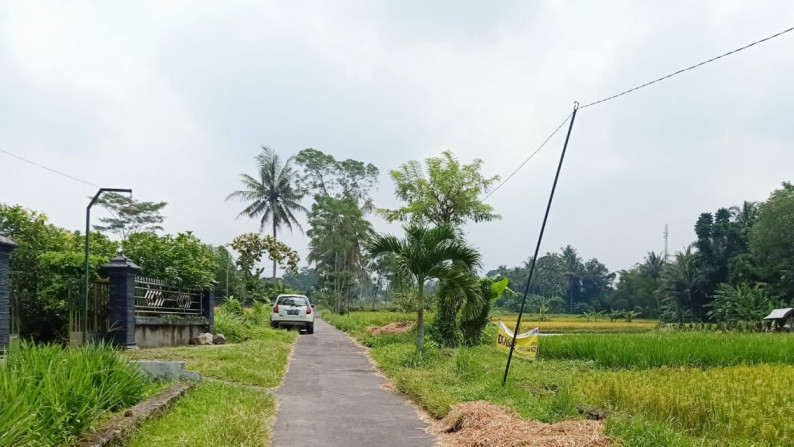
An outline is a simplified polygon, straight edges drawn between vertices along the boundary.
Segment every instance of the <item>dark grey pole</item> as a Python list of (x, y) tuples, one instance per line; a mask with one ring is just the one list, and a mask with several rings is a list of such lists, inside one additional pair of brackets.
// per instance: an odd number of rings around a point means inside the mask
[(90, 212), (91, 208), (95, 203), (103, 192), (121, 192), (132, 193), (132, 189), (106, 188), (100, 188), (89, 204), (86, 209), (85, 249), (85, 253), (84, 268), (85, 272), (84, 285), (85, 289), (84, 292), (83, 329), (82, 343), (84, 346), (87, 342), (88, 311), (90, 278), (89, 264), (90, 244)]
[(553, 183), (536, 246), (526, 285), (521, 304), (509, 353), (504, 374), (502, 385), (505, 387), (515, 346), (515, 338), (519, 333), (521, 321), (530, 285), (533, 275), (541, 244), (546, 225), (564, 158), (565, 156), (569, 140), (579, 104), (575, 103), (566, 137)]

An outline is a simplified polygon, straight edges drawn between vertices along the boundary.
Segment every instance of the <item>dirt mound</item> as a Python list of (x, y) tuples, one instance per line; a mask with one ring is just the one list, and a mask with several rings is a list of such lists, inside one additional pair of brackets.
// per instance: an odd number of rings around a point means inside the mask
[(441, 445), (448, 447), (577, 447), (585, 446), (592, 447), (611, 446), (612, 442), (604, 433), (603, 426), (600, 422), (591, 420), (571, 420), (550, 424), (521, 418), (515, 411), (484, 401), (475, 401), (453, 405), (448, 415), (431, 429), (438, 437)]
[(409, 332), (413, 326), (413, 322), (409, 321), (404, 321), (400, 322), (395, 322), (389, 323), (383, 326), (375, 326), (367, 327), (367, 331), (372, 334), (377, 335), (390, 333), (395, 334), (400, 334)]

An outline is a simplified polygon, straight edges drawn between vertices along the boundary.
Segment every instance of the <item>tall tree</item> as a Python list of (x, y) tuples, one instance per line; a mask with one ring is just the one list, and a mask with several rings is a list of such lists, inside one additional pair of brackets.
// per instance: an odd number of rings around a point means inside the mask
[[(256, 158), (258, 171), (256, 177), (241, 173), (241, 181), (245, 188), (231, 193), (225, 200), (238, 199), (245, 200), (249, 204), (241, 211), (238, 217), (260, 218), (260, 231), (264, 230), (265, 226), (270, 223), (272, 227), (273, 240), (277, 240), (277, 231), (285, 226), (291, 231), (294, 226), (303, 231), (294, 213), (307, 211), (300, 203), (305, 194), (304, 190), (296, 185), (297, 175), (292, 166), (295, 157), (290, 157), (282, 163), (281, 158), (271, 149), (263, 146), (262, 151)], [(275, 282), (277, 261), (273, 259), (272, 277)]]
[(369, 242), (367, 249), (374, 256), (387, 253), (394, 253), (396, 273), (407, 280), (417, 284), (417, 325), (416, 348), (421, 351), (424, 346), (425, 283), (429, 280), (436, 279), (440, 280), (457, 276), (460, 270), (467, 270), (472, 272), (480, 266), (480, 254), (475, 250), (459, 239), (454, 228), (448, 225), (440, 225), (434, 228), (429, 228), (415, 224), (404, 226), (405, 236), (404, 240), (390, 235), (378, 235)]
[(372, 203), (370, 192), (377, 181), (379, 170), (373, 164), (351, 159), (337, 160), (331, 155), (312, 148), (301, 150), (296, 156), (295, 161), (302, 169), (300, 180), (316, 196), (327, 196), (339, 199), (346, 197), (352, 198), (366, 212), (371, 211)]
[(564, 275), (567, 280), (567, 291), (571, 313), (573, 310), (574, 300), (578, 298), (582, 293), (582, 284), (585, 272), (583, 263), (576, 250), (576, 249), (569, 245), (561, 249), (560, 259), (562, 264)]
[(772, 287), (773, 291), (786, 297), (790, 301), (794, 295), (794, 184), (785, 181), (781, 188), (774, 191), (768, 200), (759, 206), (758, 220), (752, 228), (750, 235), (750, 245), (752, 253), (758, 260), (760, 269), (765, 279)]
[(161, 213), (167, 202), (140, 202), (127, 195), (111, 192), (107, 192), (100, 196), (96, 203), (111, 213), (112, 217), (104, 217), (98, 220), (105, 225), (93, 225), (96, 231), (116, 233), (123, 241), (130, 236), (142, 231), (153, 231), (162, 230), (163, 217)]
[(373, 233), (371, 223), (364, 218), (364, 213), (351, 196), (338, 199), (325, 195), (317, 195), (308, 217), (311, 228), (308, 232), (310, 239), (308, 261), (314, 263), (323, 280), (323, 285), (332, 292), (336, 311), (340, 310), (342, 296), (349, 296), (355, 281), (363, 278), (366, 262), (363, 256), (363, 244)]
[(408, 221), (416, 223), (430, 223), (438, 225), (443, 224), (457, 226), (471, 220), (475, 222), (498, 220), (502, 217), (495, 213), (492, 206), (482, 202), (481, 196), (489, 191), (494, 184), (499, 180), (499, 176), (487, 177), (482, 174), (483, 161), (477, 158), (471, 164), (461, 164), (451, 151), (444, 151), (440, 157), (431, 157), (425, 160), (425, 169), (419, 161), (411, 160), (396, 170), (392, 170), (390, 174), (395, 184), (395, 196), (407, 204), (395, 210), (382, 209), (378, 210), (390, 221)]

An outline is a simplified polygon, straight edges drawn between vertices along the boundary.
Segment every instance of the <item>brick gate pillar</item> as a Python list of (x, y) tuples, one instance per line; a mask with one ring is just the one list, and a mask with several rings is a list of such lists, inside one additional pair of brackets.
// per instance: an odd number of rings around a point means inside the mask
[(111, 342), (118, 347), (129, 348), (136, 348), (135, 333), (135, 280), (139, 267), (123, 255), (112, 258), (108, 263), (101, 265), (109, 279), (109, 302), (108, 317), (109, 321), (108, 336)]
[(9, 280), (10, 266), (10, 255), (17, 245), (8, 237), (6, 233), (0, 232), (0, 355), (6, 350), (10, 341), (10, 326), (11, 322), (10, 307), (10, 284)]

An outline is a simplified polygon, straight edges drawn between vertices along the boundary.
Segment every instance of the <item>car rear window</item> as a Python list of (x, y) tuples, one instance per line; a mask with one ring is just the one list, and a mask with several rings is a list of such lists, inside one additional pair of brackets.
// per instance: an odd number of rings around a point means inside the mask
[(301, 297), (282, 297), (277, 300), (277, 304), (288, 306), (308, 306), (308, 299)]

